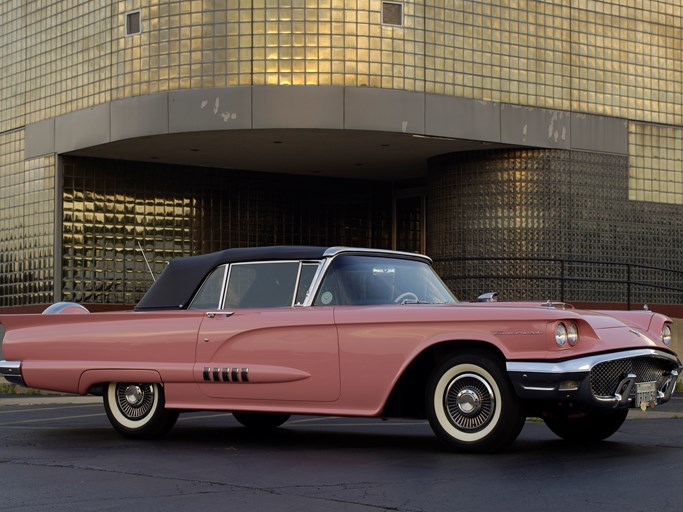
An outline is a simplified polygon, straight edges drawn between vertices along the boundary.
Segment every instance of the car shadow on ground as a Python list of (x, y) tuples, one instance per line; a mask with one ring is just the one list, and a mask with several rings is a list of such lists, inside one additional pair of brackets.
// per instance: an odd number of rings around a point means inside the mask
[[(191, 451), (197, 453), (236, 452), (294, 456), (301, 453), (316, 454), (322, 457), (340, 452), (362, 454), (367, 457), (406, 456), (428, 457), (457, 455), (463, 457), (482, 457), (452, 451), (432, 434), (427, 424), (388, 425), (378, 422), (336, 426), (321, 423), (314, 427), (286, 426), (264, 432), (253, 431), (226, 420), (225, 425), (179, 424), (163, 438), (156, 440), (138, 440), (125, 438), (106, 425), (93, 428), (65, 427), (33, 432), (32, 439), (36, 445), (55, 446), (73, 445), (76, 450), (106, 450), (111, 449), (140, 452), (155, 451), (160, 449), (182, 452)], [(645, 424), (642, 429), (634, 427), (618, 433), (606, 441), (595, 443), (569, 443), (554, 436), (542, 423), (528, 422), (517, 441), (501, 453), (484, 455), (485, 457), (540, 458), (556, 457), (569, 460), (586, 458), (621, 458), (638, 457), (640, 453), (652, 456), (653, 450), (681, 447), (681, 435), (674, 440), (638, 434), (642, 430), (653, 431)], [(680, 425), (683, 420), (670, 420)]]

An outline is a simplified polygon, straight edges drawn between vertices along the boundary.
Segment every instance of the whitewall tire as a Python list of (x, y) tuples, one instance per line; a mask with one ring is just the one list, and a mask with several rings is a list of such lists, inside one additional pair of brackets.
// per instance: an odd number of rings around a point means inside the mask
[(484, 353), (472, 353), (452, 357), (434, 370), (428, 384), (426, 400), (427, 412), (430, 424), (436, 435), (454, 449), (465, 452), (492, 452), (502, 450), (516, 439), (523, 426), (525, 418), (523, 410), (507, 376), (496, 361)]
[(113, 382), (106, 386), (104, 396), (104, 404), (109, 421), (118, 432), (128, 437), (149, 439), (159, 437), (167, 433), (174, 425), (178, 416), (178, 411), (168, 410), (164, 408), (165, 403), (163, 387), (156, 383), (129, 383)]

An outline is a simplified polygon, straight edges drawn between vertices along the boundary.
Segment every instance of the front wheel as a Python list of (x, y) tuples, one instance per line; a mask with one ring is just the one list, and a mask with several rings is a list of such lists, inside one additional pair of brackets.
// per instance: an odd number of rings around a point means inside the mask
[(589, 413), (584, 416), (576, 417), (557, 417), (549, 416), (544, 418), (545, 423), (551, 431), (564, 440), (572, 442), (598, 442), (606, 439), (618, 431), (624, 422), (628, 414), (628, 409), (618, 409), (604, 413)]
[(163, 387), (156, 383), (125, 383), (115, 382), (107, 385), (104, 395), (104, 404), (107, 416), (114, 429), (126, 437), (146, 439), (151, 439), (160, 437), (167, 433), (174, 425), (178, 417), (178, 411), (168, 410), (164, 407), (165, 403)]
[(523, 427), (525, 419), (524, 412), (507, 376), (498, 363), (490, 356), (479, 352), (471, 354), (464, 354), (453, 357), (434, 370), (428, 383), (426, 402), (428, 419), (435, 434), (452, 448), (462, 452), (488, 453), (502, 450), (515, 440)]

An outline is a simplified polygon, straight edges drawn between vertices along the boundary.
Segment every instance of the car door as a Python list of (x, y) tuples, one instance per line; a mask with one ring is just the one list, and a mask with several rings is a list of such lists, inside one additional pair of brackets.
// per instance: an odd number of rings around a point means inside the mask
[(299, 262), (268, 262), (230, 265), (221, 309), (207, 312), (200, 327), (197, 345), (194, 375), (203, 393), (213, 398), (257, 400), (310, 401), (335, 401), (339, 396), (339, 359), (337, 333), (334, 323), (333, 308), (321, 307), (294, 307), (304, 294), (308, 281), (317, 267), (305, 269)]

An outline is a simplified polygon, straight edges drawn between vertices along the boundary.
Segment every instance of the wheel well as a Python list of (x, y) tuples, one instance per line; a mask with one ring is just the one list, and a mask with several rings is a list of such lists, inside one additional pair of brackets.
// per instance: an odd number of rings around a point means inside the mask
[(103, 396), (105, 387), (106, 387), (107, 383), (99, 383), (93, 385), (87, 390), (86, 394), (88, 395), (99, 396)]
[[(91, 394), (95, 394), (104, 392), (109, 382), (136, 382), (164, 384), (158, 371), (149, 369), (92, 369), (83, 371), (80, 377), (78, 390), (80, 395)], [(97, 389), (101, 385), (103, 389)]]
[(503, 364), (505, 360), (503, 353), (496, 347), (486, 342), (476, 341), (447, 341), (428, 347), (416, 357), (406, 368), (394, 386), (384, 406), (381, 416), (388, 417), (411, 417), (426, 418), (425, 403), (425, 391), (432, 371), (444, 361), (453, 355), (474, 352), (487, 355)]

